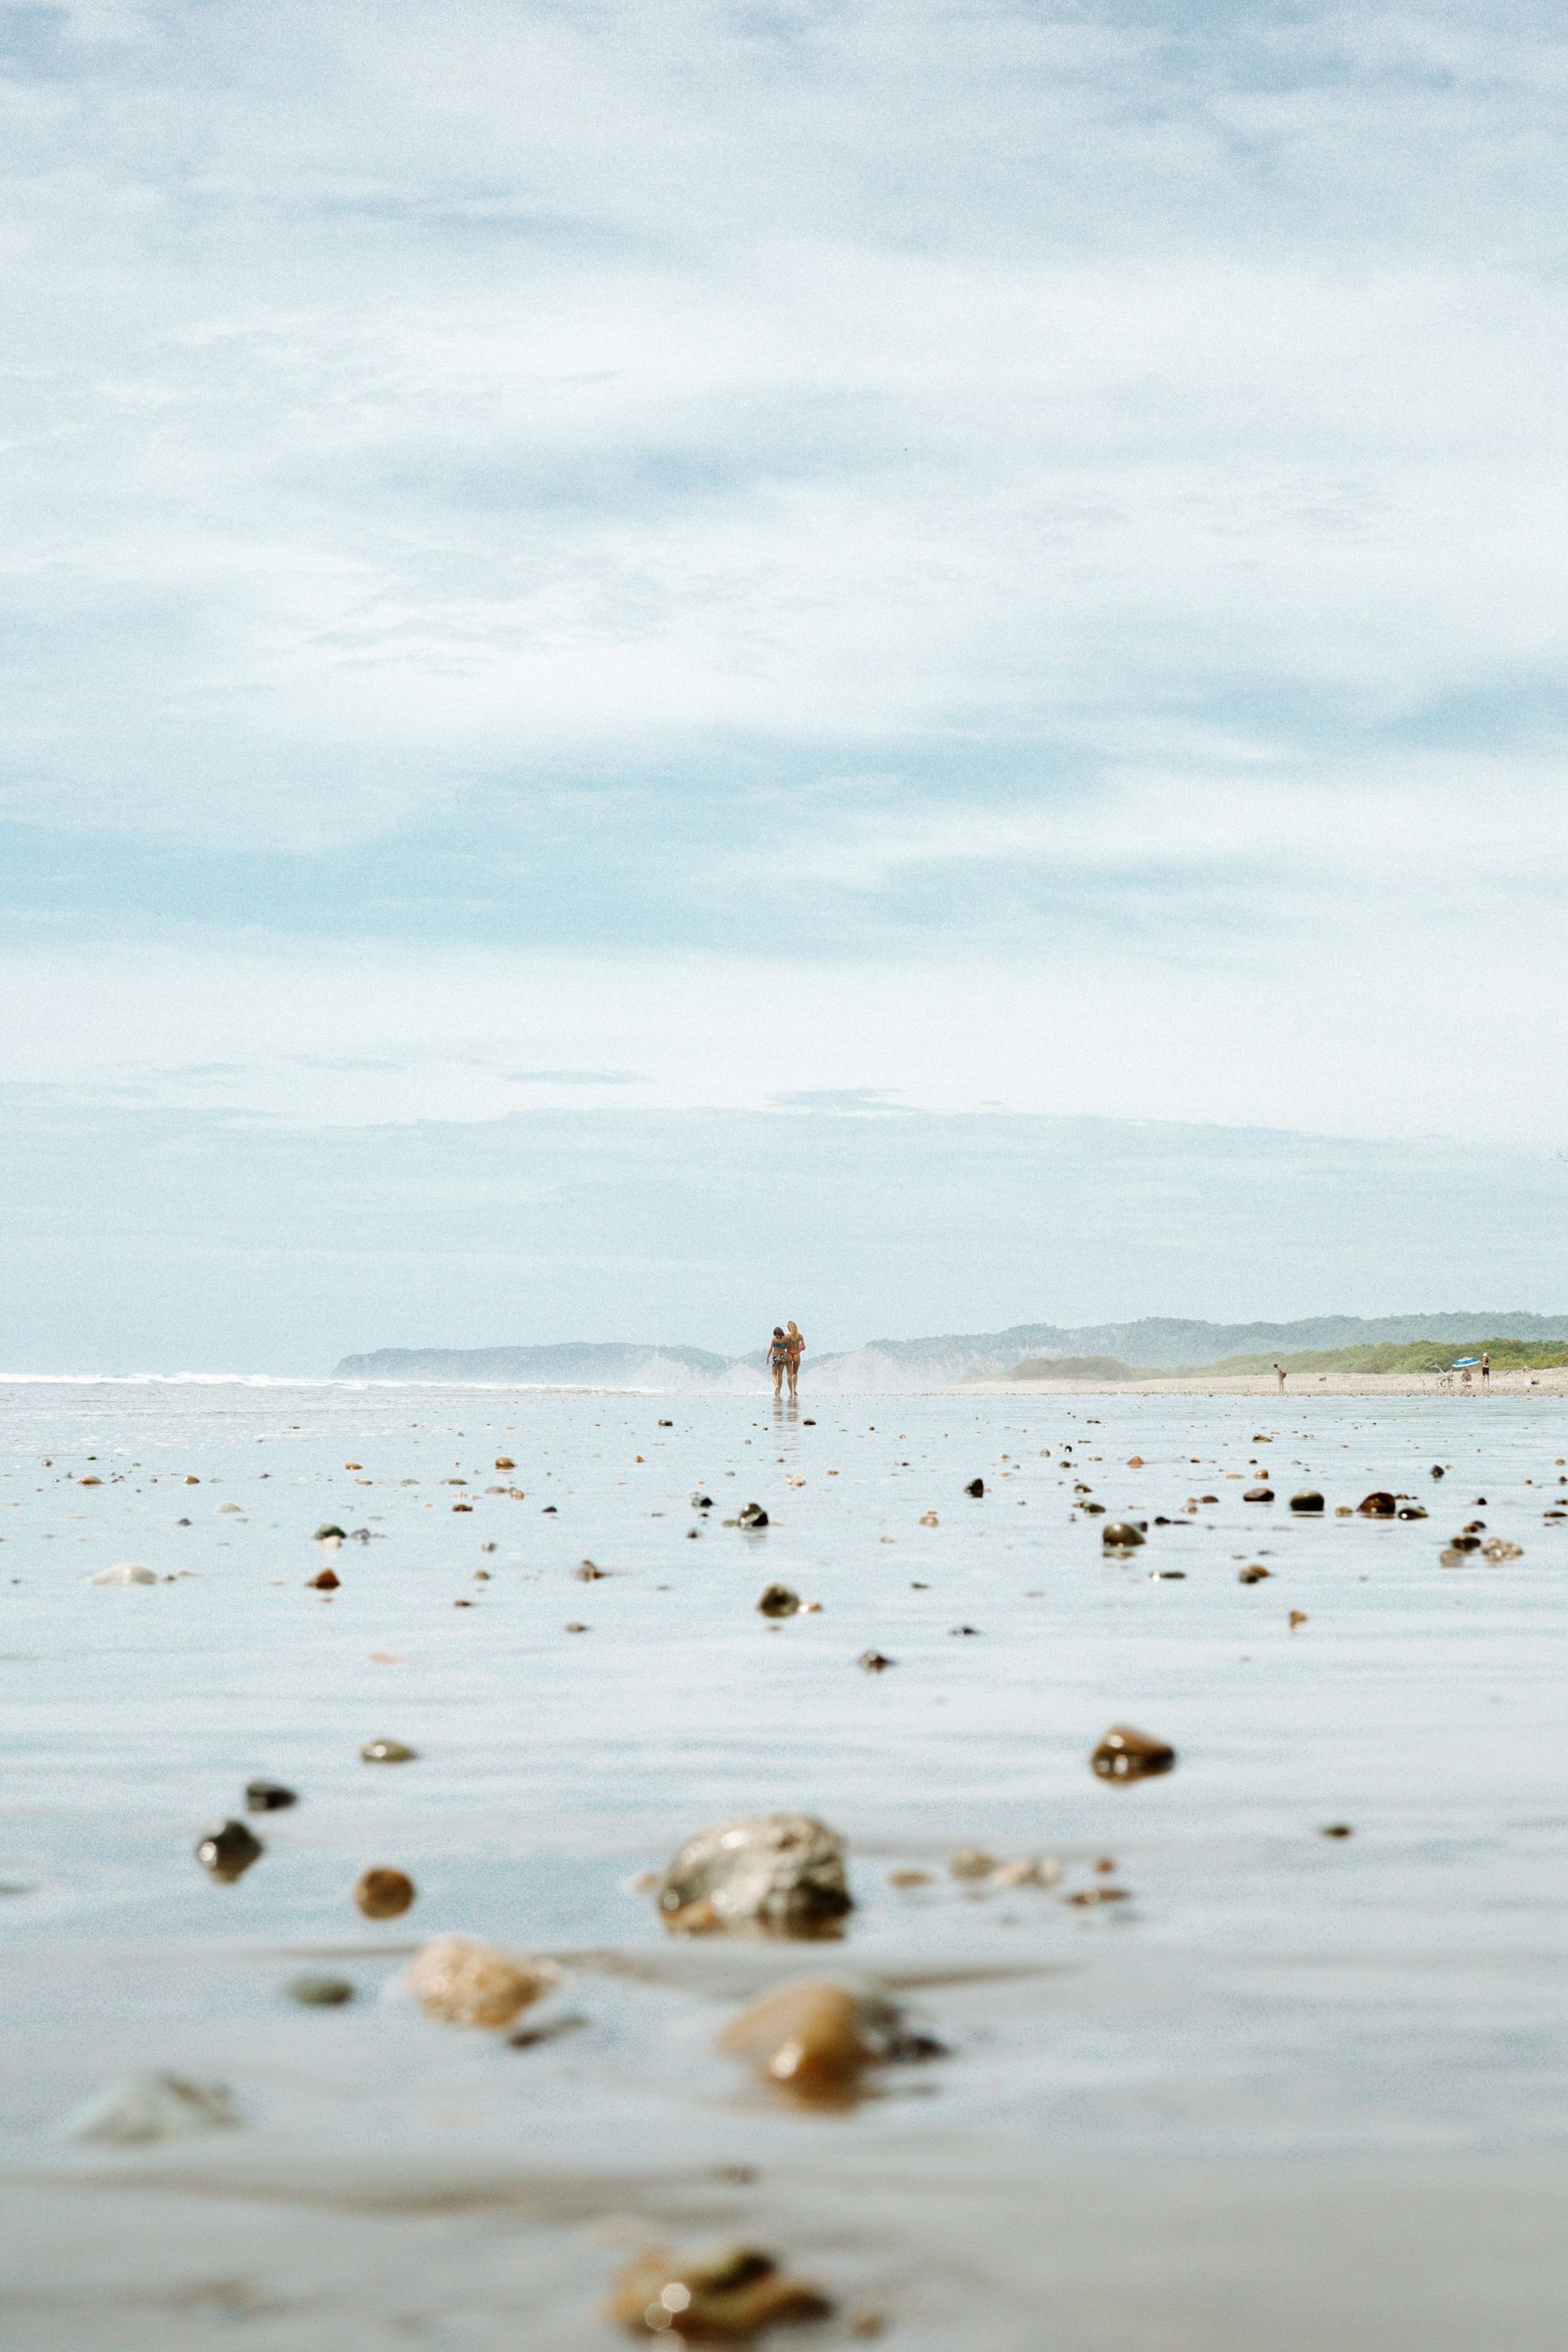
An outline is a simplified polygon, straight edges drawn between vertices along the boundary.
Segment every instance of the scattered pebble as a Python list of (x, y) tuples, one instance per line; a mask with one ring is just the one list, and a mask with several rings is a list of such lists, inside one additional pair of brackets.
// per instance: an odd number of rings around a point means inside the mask
[(743, 1528), (755, 1530), (767, 1527), (770, 1523), (768, 1512), (761, 1506), (753, 1502), (744, 1506), (737, 1515), (737, 1524)]
[(353, 1999), (355, 1988), (348, 1979), (330, 1976), (302, 1975), (289, 1980), (285, 1989), (288, 1998), (301, 2005), (328, 2007), (343, 2005)]
[(211, 1876), (222, 1883), (235, 1883), (259, 1859), (265, 1850), (262, 1843), (243, 1821), (230, 1818), (204, 1834), (195, 1849), (195, 1856)]
[(395, 1739), (378, 1738), (365, 1743), (360, 1751), (362, 1759), (367, 1762), (395, 1763), (416, 1759), (417, 1751)]
[(106, 2091), (68, 2123), (68, 2131), (77, 2140), (121, 2146), (145, 2145), (243, 2122), (241, 2112), (231, 2090), (223, 2083), (192, 2079), (159, 2070), (132, 2075)]
[(948, 1866), (951, 1876), (964, 1881), (976, 1881), (990, 1877), (1001, 1866), (995, 1857), (983, 1849), (963, 1849), (950, 1857)]
[(561, 1971), (551, 1963), (538, 1960), (521, 1962), (497, 1946), (462, 1935), (447, 1933), (422, 1945), (407, 1969), (407, 1986), (426, 2014), (441, 2022), (497, 2031), (510, 2024), (521, 2011), (562, 1982)]
[(245, 1800), (247, 1810), (256, 1812), (287, 1809), (298, 1802), (297, 1792), (285, 1785), (262, 1778), (248, 1780), (246, 1787)]
[(1341, 1840), (1349, 1838), (1352, 1833), (1352, 1825), (1342, 1822), (1335, 1822), (1321, 1826), (1320, 1835), (1329, 1839)]
[(122, 1562), (98, 1571), (88, 1580), (91, 1584), (108, 1586), (153, 1585), (159, 1580), (157, 1572), (149, 1566), (139, 1562)]
[(785, 1618), (798, 1612), (801, 1607), (800, 1597), (789, 1588), (780, 1583), (773, 1583), (765, 1588), (755, 1605), (759, 1612), (772, 1618)]
[(746, 2008), (724, 2028), (716, 2045), (726, 2054), (749, 2059), (768, 2082), (805, 2101), (837, 2101), (853, 2093), (864, 2069), (878, 2060), (877, 2030), (897, 2021), (887, 2002), (873, 2000), (841, 1982), (818, 1978), (772, 1991)]
[(1142, 1546), (1146, 1540), (1144, 1531), (1135, 1523), (1108, 1520), (1101, 1531), (1102, 1545), (1108, 1549), (1130, 1549)]
[(657, 1905), (668, 1928), (679, 1933), (723, 1932), (803, 1936), (832, 1931), (853, 1905), (847, 1885), (843, 1841), (816, 1817), (786, 1812), (745, 1817), (719, 1823), (690, 1838), (672, 1860), (659, 1886)]
[(327, 1566), (307, 1581), (307, 1588), (331, 1591), (340, 1588), (341, 1580), (333, 1570)]
[(1388, 1490), (1374, 1490), (1366, 1496), (1355, 1508), (1361, 1515), (1370, 1517), (1394, 1517), (1397, 1510), (1397, 1497)]
[(1098, 1777), (1116, 1783), (1163, 1774), (1173, 1769), (1177, 1758), (1173, 1747), (1133, 1727), (1117, 1724), (1107, 1732), (1090, 1758), (1091, 1767)]
[(1243, 1500), (1249, 1503), (1268, 1504), (1275, 1500), (1275, 1490), (1265, 1484), (1248, 1488), (1244, 1492)]
[(966, 1485), (965, 1491), (971, 1497), (978, 1498), (984, 1496), (985, 1489), (984, 1478), (976, 1477)]
[(1260, 1563), (1252, 1563), (1242, 1568), (1238, 1572), (1238, 1580), (1245, 1584), (1253, 1584), (1269, 1578), (1271, 1572)]
[(889, 1656), (874, 1648), (869, 1648), (858, 1655), (857, 1662), (863, 1671), (869, 1673), (881, 1673), (893, 1665), (897, 1662)]
[(1293, 1512), (1300, 1514), (1321, 1514), (1325, 1507), (1323, 1495), (1314, 1490), (1303, 1490), (1290, 1497), (1289, 1507)]
[(399, 1870), (384, 1867), (372, 1867), (363, 1872), (353, 1887), (353, 1899), (360, 1911), (367, 1917), (381, 1919), (400, 1916), (410, 1908), (416, 1898), (416, 1888), (411, 1879)]

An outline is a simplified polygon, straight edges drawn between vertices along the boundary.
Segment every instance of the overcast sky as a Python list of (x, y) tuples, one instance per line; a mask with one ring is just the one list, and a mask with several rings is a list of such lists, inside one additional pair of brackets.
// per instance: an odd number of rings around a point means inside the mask
[[(1459, 1250), (1508, 1248), (1487, 1304), (1556, 1307), (1546, 1236), (1568, 1168), (1568, 795), (1563, 791), (1568, 22), (1543, 0), (1331, 9), (1252, 0), (801, 0), (798, 5), (592, 0), (0, 0), (0, 1088), (18, 1168), (58, 1168), (48, 1212), (100, 1294), (104, 1347), (226, 1361), (226, 1332), (152, 1314), (64, 1132), (112, 1160), (177, 1130), (212, 1177), (185, 1204), (192, 1246), (237, 1267), (261, 1167), (274, 1285), (306, 1278), (323, 1214), (352, 1226), (362, 1148), (439, 1171), (406, 1299), (342, 1271), (321, 1353), (399, 1340), (633, 1335), (749, 1344), (767, 1287), (863, 1249), (893, 1108), (929, 1243), (866, 1292), (886, 1329), (979, 1328), (1015, 1265), (1005, 1322), (1067, 1309), (1025, 1244), (1052, 1205), (1048, 1151), (984, 1263), (946, 1176), (942, 1120), (1142, 1119), (1229, 1129), (1364, 1142), (1369, 1168), (1456, 1171), (1442, 1213)], [(500, 1149), (564, 1186), (551, 1120), (571, 1117), (577, 1170), (617, 1168), (656, 1113), (762, 1118), (733, 1181), (815, 1169), (817, 1209), (705, 1265), (676, 1184), (659, 1234), (611, 1220), (589, 1279), (525, 1246), (474, 1297), (460, 1274)], [(1407, 1220), (1371, 1228), (1346, 1185), (1315, 1257), (1281, 1227), (1281, 1294), (1228, 1292), (1222, 1184), (1195, 1187), (1131, 1301), (1117, 1234), (1084, 1226), (1069, 1286), (1081, 1314), (1465, 1306)], [(298, 1358), (297, 1323), (261, 1306), (232, 1324), (249, 1360)], [(701, 1299), (683, 1329), (637, 1271), (653, 1255)], [(26, 1174), (12, 1205), (20, 1279), (30, 1259)]]

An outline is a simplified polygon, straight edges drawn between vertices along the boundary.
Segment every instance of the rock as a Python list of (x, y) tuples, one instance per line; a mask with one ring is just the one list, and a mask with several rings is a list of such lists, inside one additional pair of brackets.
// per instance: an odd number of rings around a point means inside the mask
[(1323, 1837), (1335, 1840), (1348, 1839), (1353, 1832), (1351, 1824), (1341, 1822), (1333, 1822), (1321, 1827), (1319, 1833)]
[(500, 1948), (474, 1937), (448, 1933), (430, 1940), (416, 1955), (407, 1970), (407, 1986), (426, 2015), (441, 2022), (494, 2030), (509, 2026), (522, 2010), (561, 1983), (561, 1971), (548, 1961), (520, 1962)]
[(411, 1879), (399, 1870), (384, 1867), (372, 1867), (363, 1872), (353, 1889), (354, 1902), (364, 1916), (379, 1919), (401, 1916), (416, 1900), (416, 1888)]
[(287, 1997), (302, 2006), (342, 2006), (353, 1999), (355, 1988), (350, 1980), (329, 1976), (303, 1975), (290, 1980), (285, 1988)]
[(1481, 1537), (1468, 1529), (1451, 1539), (1450, 1549), (1460, 1554), (1467, 1554), (1478, 1551), (1481, 1547)]
[(603, 1580), (609, 1572), (602, 1570), (589, 1559), (583, 1559), (574, 1573), (576, 1580), (585, 1581)]
[(195, 1849), (196, 1858), (214, 1878), (225, 1884), (237, 1882), (262, 1855), (265, 1847), (245, 1822), (230, 1818), (204, 1834)]
[(786, 1618), (799, 1612), (801, 1605), (799, 1596), (788, 1587), (779, 1583), (773, 1583), (764, 1589), (756, 1604), (758, 1612), (771, 1618)]
[(1436, 1479), (1442, 1479), (1446, 1475), (1444, 1467), (1439, 1465), (1433, 1465), (1429, 1475)]
[(924, 1527), (936, 1527), (939, 1523), (938, 1516), (935, 1511), (928, 1511), (921, 1517), (919, 1523)]
[(1386, 1517), (1394, 1516), (1397, 1510), (1397, 1499), (1394, 1494), (1385, 1490), (1374, 1490), (1367, 1495), (1355, 1508), (1363, 1516)]
[(1307, 1612), (1293, 1609), (1289, 1613), (1289, 1629), (1293, 1632), (1309, 1621)]
[(931, 1882), (931, 1874), (925, 1870), (914, 1867), (900, 1867), (889, 1872), (889, 1884), (902, 1890), (928, 1885)]
[(963, 1881), (975, 1881), (991, 1877), (1000, 1865), (994, 1856), (982, 1849), (964, 1849), (950, 1857), (948, 1866), (951, 1875)]
[(1130, 1899), (1130, 1890), (1116, 1885), (1097, 1885), (1075, 1892), (1064, 1898), (1070, 1905), (1080, 1907), (1091, 1907), (1117, 1903)]
[(364, 1743), (361, 1750), (362, 1759), (368, 1762), (396, 1763), (416, 1759), (417, 1752), (398, 1740), (380, 1738)]
[(1321, 1514), (1324, 1509), (1324, 1499), (1321, 1494), (1313, 1490), (1303, 1490), (1290, 1497), (1289, 1507), (1293, 1512), (1302, 1514)]
[(1133, 1467), (1140, 1467), (1144, 1466), (1143, 1457), (1136, 1454), (1127, 1458), (1127, 1466)]
[(699, 1489), (693, 1489), (689, 1497), (690, 1507), (700, 1509), (710, 1509), (713, 1506), (713, 1498)]
[(291, 1808), (298, 1801), (296, 1792), (287, 1786), (264, 1779), (253, 1779), (247, 1783), (245, 1796), (247, 1809), (254, 1813)]
[(984, 1496), (985, 1489), (984, 1479), (977, 1477), (967, 1484), (964, 1491), (972, 1497), (979, 1498)]
[(318, 1543), (326, 1544), (330, 1543), (340, 1544), (346, 1539), (345, 1531), (334, 1523), (324, 1523), (314, 1531), (312, 1540)]
[(1495, 1537), (1487, 1541), (1481, 1546), (1482, 1556), (1490, 1562), (1495, 1564), (1522, 1557), (1522, 1547)]
[(753, 1502), (744, 1506), (737, 1515), (738, 1524), (742, 1528), (756, 1529), (767, 1527), (770, 1523), (768, 1514), (763, 1507)]
[(1121, 1782), (1168, 1773), (1176, 1762), (1175, 1751), (1169, 1745), (1132, 1727), (1119, 1724), (1110, 1728), (1091, 1756), (1091, 1767), (1098, 1777), (1110, 1781)]
[(840, 2101), (854, 2093), (863, 2071), (881, 2055), (879, 2044), (898, 2021), (889, 2003), (865, 1997), (842, 1982), (819, 1978), (802, 1981), (765, 1995), (734, 2018), (720, 2035), (717, 2046), (726, 2054), (748, 2059), (770, 2083), (805, 2101)]
[(658, 2249), (637, 2258), (622, 2272), (605, 2308), (606, 2316), (641, 2335), (673, 2335), (688, 2341), (743, 2341), (776, 2324), (826, 2318), (833, 2305), (816, 2288), (785, 2275), (770, 2254), (741, 2246), (705, 2258), (682, 2259)]
[(94, 1585), (113, 1586), (151, 1585), (159, 1581), (157, 1574), (151, 1567), (140, 1562), (122, 1562), (96, 1572), (88, 1580)]
[(1275, 1491), (1265, 1484), (1246, 1489), (1242, 1499), (1246, 1502), (1264, 1504), (1271, 1503), (1275, 1498)]
[(222, 2083), (192, 2079), (162, 2071), (135, 2074), (110, 2088), (75, 2116), (68, 2127), (74, 2139), (120, 2146), (145, 2145), (217, 2127), (237, 2126), (244, 2119), (232, 2092)]
[(1135, 1523), (1108, 1520), (1101, 1531), (1102, 1545), (1107, 1549), (1130, 1549), (1142, 1546), (1145, 1541), (1145, 1534)]
[(340, 1588), (341, 1580), (333, 1570), (329, 1567), (323, 1569), (314, 1577), (307, 1580), (307, 1588), (323, 1591), (334, 1591)]
[(510, 1457), (503, 1455), (498, 1455), (494, 1461), (495, 1470), (510, 1472), (516, 1468), (515, 1461)]
[(1259, 1563), (1254, 1563), (1243, 1567), (1238, 1572), (1238, 1580), (1246, 1584), (1252, 1584), (1268, 1579), (1271, 1572)]
[(863, 1671), (869, 1673), (881, 1673), (893, 1665), (897, 1662), (876, 1648), (869, 1648), (858, 1655), (857, 1662)]
[(1397, 1516), (1403, 1521), (1425, 1520), (1429, 1515), (1424, 1506), (1413, 1503), (1405, 1503), (1399, 1507)]
[(80, 1486), (100, 1486), (103, 1482), (100, 1476), (96, 1474), (88, 1474), (79, 1477), (77, 1482)]
[(241, 1506), (230, 1500), (223, 1502), (215, 1507), (215, 1515), (229, 1515), (241, 1513)]
[(660, 1885), (657, 1900), (666, 1926), (676, 1933), (720, 1932), (802, 1936), (830, 1932), (853, 1905), (847, 1886), (843, 1843), (837, 1834), (815, 1817), (787, 1812), (744, 1817), (719, 1823), (697, 1834), (675, 1855)]

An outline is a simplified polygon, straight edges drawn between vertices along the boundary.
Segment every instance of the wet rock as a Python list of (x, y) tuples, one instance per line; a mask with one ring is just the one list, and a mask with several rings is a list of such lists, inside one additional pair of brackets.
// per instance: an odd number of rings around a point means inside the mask
[(245, 1800), (247, 1810), (255, 1813), (291, 1808), (298, 1801), (295, 1791), (285, 1785), (262, 1778), (248, 1780), (246, 1787)]
[(950, 1857), (948, 1864), (950, 1874), (962, 1881), (978, 1881), (991, 1877), (1000, 1865), (996, 1858), (983, 1849), (963, 1849)]
[(863, 1671), (869, 1673), (881, 1673), (895, 1664), (896, 1661), (875, 1648), (869, 1648), (858, 1655), (857, 1662)]
[(1275, 1498), (1275, 1491), (1265, 1484), (1246, 1489), (1242, 1499), (1247, 1503), (1270, 1504)]
[(302, 1975), (290, 1980), (285, 1988), (288, 1998), (301, 2005), (329, 2007), (343, 2005), (353, 1999), (355, 1988), (351, 1981), (341, 1978), (315, 1975)]
[(731, 2021), (719, 2037), (718, 2047), (726, 2054), (749, 2060), (769, 2083), (805, 2101), (839, 2102), (853, 2094), (865, 2069), (879, 2060), (880, 2043), (898, 2021), (892, 2007), (833, 1979), (818, 1979), (790, 1985), (764, 1996)]
[(407, 1985), (425, 2014), (440, 2022), (492, 2030), (508, 2027), (522, 2010), (561, 1983), (561, 1971), (548, 1961), (519, 1961), (499, 1947), (463, 1935), (448, 1934), (433, 1938), (417, 1951), (407, 1971)]
[(1363, 1516), (1386, 1517), (1394, 1517), (1397, 1510), (1397, 1499), (1394, 1494), (1386, 1490), (1374, 1490), (1366, 1496), (1355, 1508)]
[(1292, 1512), (1301, 1514), (1321, 1514), (1324, 1509), (1324, 1496), (1315, 1490), (1303, 1490), (1290, 1497), (1289, 1507)]
[(1397, 1515), (1401, 1521), (1413, 1521), (1426, 1519), (1428, 1516), (1426, 1509), (1418, 1504), (1408, 1503), (1399, 1506)]
[(693, 1489), (689, 1497), (690, 1506), (694, 1508), (706, 1510), (713, 1507), (713, 1498), (699, 1489)]
[(729, 1932), (801, 1936), (831, 1931), (853, 1905), (847, 1886), (843, 1843), (836, 1833), (815, 1817), (787, 1812), (744, 1817), (719, 1823), (695, 1835), (673, 1858), (659, 1887), (657, 1904), (667, 1927), (677, 1933)]
[(157, 1573), (150, 1566), (137, 1562), (122, 1562), (96, 1572), (88, 1580), (94, 1585), (113, 1586), (151, 1585), (158, 1581)]
[(1481, 1546), (1482, 1556), (1490, 1562), (1496, 1564), (1522, 1557), (1522, 1547), (1494, 1536)]
[(367, 1762), (395, 1763), (416, 1759), (417, 1751), (395, 1739), (378, 1738), (365, 1743), (360, 1751), (362, 1759)]
[(345, 1531), (335, 1523), (324, 1523), (314, 1531), (312, 1541), (322, 1544), (340, 1544), (346, 1539)]
[(984, 1478), (976, 1477), (966, 1485), (964, 1491), (972, 1497), (979, 1498), (984, 1496), (985, 1489)]
[(363, 1872), (353, 1887), (353, 1900), (363, 1915), (370, 1918), (382, 1919), (400, 1916), (410, 1908), (416, 1898), (416, 1888), (411, 1879), (399, 1870), (384, 1867), (372, 1867)]
[(1092, 1516), (1104, 1516), (1106, 1507), (1102, 1504), (1096, 1501), (1085, 1502), (1081, 1507), (1086, 1515)]
[(1292, 1633), (1309, 1621), (1308, 1613), (1301, 1611), (1293, 1609), (1289, 1613), (1289, 1624)]
[(1145, 1534), (1135, 1523), (1108, 1520), (1101, 1531), (1102, 1545), (1108, 1549), (1129, 1549), (1142, 1546), (1145, 1541)]
[(1439, 1465), (1435, 1465), (1431, 1466), (1430, 1475), (1434, 1479), (1442, 1479), (1446, 1475), (1444, 1467)]
[(232, 2091), (223, 2083), (186, 2078), (165, 2071), (135, 2074), (116, 2084), (78, 2114), (68, 2127), (72, 2138), (117, 2146), (146, 2145), (218, 2127), (237, 2126), (244, 2119)]
[(1468, 1530), (1451, 1538), (1450, 1549), (1460, 1555), (1478, 1552), (1481, 1547), (1481, 1537)]
[(1254, 1563), (1243, 1567), (1238, 1573), (1238, 1580), (1245, 1584), (1253, 1584), (1268, 1579), (1271, 1572), (1260, 1563)]
[(195, 1849), (196, 1858), (214, 1878), (223, 1883), (235, 1883), (260, 1858), (265, 1847), (245, 1822), (230, 1818), (204, 1834)]
[(771, 1618), (786, 1618), (799, 1612), (801, 1605), (799, 1596), (789, 1588), (780, 1583), (773, 1583), (765, 1588), (755, 1605), (758, 1612)]
[(307, 1588), (329, 1591), (340, 1589), (341, 1580), (333, 1570), (329, 1567), (323, 1569), (307, 1581)]
[(764, 1508), (754, 1501), (743, 1507), (737, 1515), (737, 1523), (744, 1528), (756, 1529), (767, 1527), (770, 1523), (768, 1514)]
[(939, 1523), (938, 1516), (935, 1511), (928, 1511), (921, 1517), (919, 1523), (924, 1527), (936, 1527)]
[(1122, 1782), (1164, 1774), (1173, 1769), (1177, 1758), (1173, 1747), (1142, 1731), (1128, 1725), (1117, 1725), (1110, 1727), (1091, 1755), (1091, 1768), (1098, 1777), (1109, 1781)]
[(510, 1457), (502, 1454), (495, 1457), (494, 1464), (495, 1470), (509, 1472), (514, 1470), (517, 1466), (515, 1461)]
[(1348, 1839), (1352, 1833), (1352, 1825), (1342, 1822), (1334, 1822), (1321, 1826), (1319, 1833), (1323, 1837), (1334, 1840)]
[(577, 1580), (586, 1581), (602, 1580), (607, 1576), (608, 1571), (604, 1570), (589, 1559), (584, 1559), (574, 1572)]
[(606, 2316), (639, 2334), (672, 2335), (688, 2341), (744, 2342), (773, 2325), (826, 2318), (833, 2309), (830, 2301), (814, 2286), (783, 2273), (773, 2255), (740, 2246), (704, 2258), (682, 2259), (658, 2249), (636, 2259), (620, 2275), (606, 2307)]

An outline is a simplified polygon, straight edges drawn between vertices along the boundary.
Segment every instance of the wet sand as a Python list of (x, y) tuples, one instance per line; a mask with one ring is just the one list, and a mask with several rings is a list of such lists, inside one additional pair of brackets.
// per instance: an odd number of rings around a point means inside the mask
[[(804, 1400), (797, 1418), (756, 1401), (410, 1389), (16, 1386), (1, 1395), (0, 1896), (0, 2341), (8, 2352), (177, 2352), (238, 2341), (273, 2352), (429, 2345), (592, 2348), (623, 2341), (596, 2314), (617, 2262), (651, 2241), (754, 2237), (837, 2297), (838, 2319), (781, 2342), (849, 2342), (858, 2320), (914, 2352), (1320, 2352), (1557, 2347), (1565, 2335), (1567, 1814), (1561, 1755), (1568, 1421), (1552, 1397), (1246, 1400), (1112, 1394)], [(710, 1820), (777, 1805), (814, 1810), (847, 1835), (857, 1908), (837, 1947), (673, 1940), (630, 1882)], [(789, 2109), (711, 2048), (715, 2032), (757, 1988), (827, 1964), (889, 1987), (948, 2049), (846, 2113)], [(408, 1953), (446, 1928), (558, 1958), (568, 1979), (540, 2017), (568, 2028), (529, 2047), (433, 2024), (396, 1991)], [(222, 2079), (244, 2109), (240, 2126), (139, 2149), (85, 2146), (61, 2129), (79, 2103), (132, 2069)], [(268, 1850), (237, 1885), (214, 1885), (191, 1849), (260, 1772), (300, 1790), (293, 1811), (248, 1818)], [(1094, 1779), (1088, 1754), (1111, 1721), (1138, 1722), (1177, 1747), (1174, 1773), (1120, 1790)], [(992, 1890), (952, 1878), (947, 1857), (970, 1846), (1060, 1860), (1059, 1885)], [(375, 1864), (407, 1870), (420, 1896), (403, 1919), (362, 1919), (349, 1889)], [(282, 1990), (306, 1967), (353, 1979), (348, 2008), (303, 2011)], [(1446, 1539), (1477, 1517), (1522, 1556), (1441, 1566)], [(1400, 1523), (1334, 1516), (1374, 1486), (1411, 1495), (1430, 1517)], [(1108, 1559), (1091, 1503), (1152, 1521), (1142, 1549)], [(753, 1604), (773, 1579), (824, 1605), (775, 1626)], [(329, 1518), (352, 1530), (326, 1597), (310, 1530)], [(124, 1559), (176, 1580), (128, 1589), (87, 1580)], [(404, 1738), (416, 1762), (367, 1767), (361, 1743)], [(1083, 1909), (1107, 1858), (1130, 1901)], [(752, 1498), (772, 1515), (759, 1535), (719, 1524)], [(1328, 1497), (1321, 1519), (1280, 1507), (1309, 1483)], [(1262, 1466), (1277, 1504), (1240, 1500)]]
[[(1490, 1394), (1568, 1398), (1568, 1367), (1534, 1372), (1494, 1370), (1488, 1387), (1476, 1373), (1468, 1386), (1458, 1374), (1405, 1374), (1290, 1373), (1284, 1396), (1296, 1406), (1319, 1396), (1372, 1399), (1418, 1396), (1484, 1402)], [(1274, 1375), (1216, 1376), (1201, 1373), (1181, 1378), (1149, 1378), (1113, 1382), (1034, 1381), (1021, 1381), (992, 1377), (972, 1384), (995, 1393), (1019, 1395), (1252, 1397), (1278, 1399), (1279, 1393)]]

